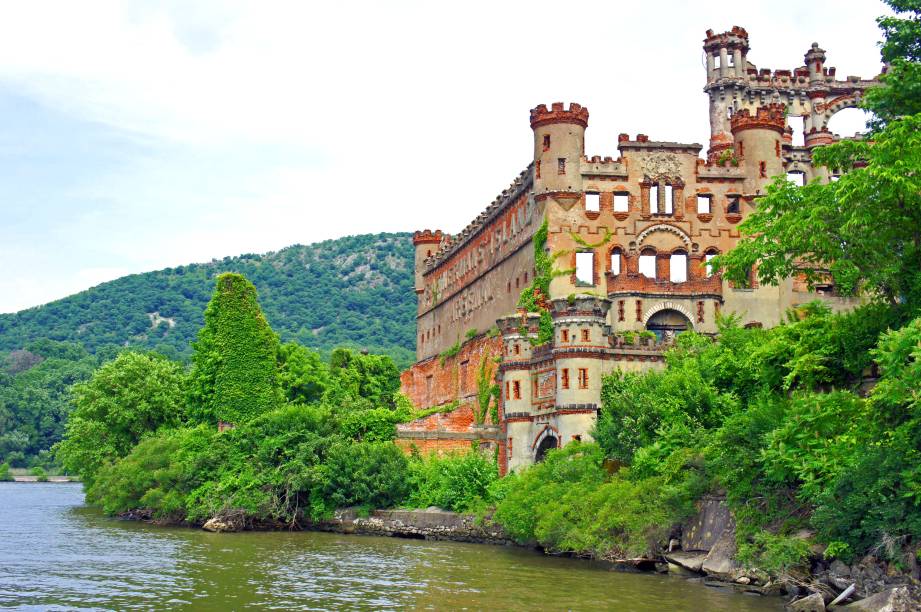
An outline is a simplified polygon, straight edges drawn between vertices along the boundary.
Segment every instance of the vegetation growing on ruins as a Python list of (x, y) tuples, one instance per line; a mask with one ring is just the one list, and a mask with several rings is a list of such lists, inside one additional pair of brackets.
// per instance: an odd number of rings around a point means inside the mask
[[(837, 287), (871, 299), (851, 313), (834, 314), (818, 301), (790, 312), (786, 323), (770, 330), (742, 328), (733, 316), (720, 319), (718, 341), (692, 333), (682, 334), (667, 356), (665, 371), (642, 374), (615, 374), (604, 379), (601, 411), (592, 444), (570, 444), (493, 490), (497, 520), (521, 541), (535, 541), (550, 550), (610, 557), (631, 556), (665, 546), (671, 527), (693, 512), (693, 503), (704, 491), (725, 491), (736, 520), (737, 559), (776, 573), (807, 569), (813, 543), (825, 544), (825, 557), (849, 561), (871, 552), (899, 567), (908, 567), (921, 550), (921, 313), (921, 244), (917, 230), (921, 225), (921, 121), (917, 93), (921, 87), (921, 3), (899, 0), (890, 3), (899, 15), (879, 20), (887, 37), (882, 54), (895, 67), (866, 98), (866, 107), (874, 113), (872, 140), (845, 141), (815, 150), (813, 160), (843, 174), (838, 181), (797, 187), (778, 179), (742, 227), (749, 237), (716, 262), (739, 281), (755, 263), (762, 282), (775, 282), (799, 272), (814, 282), (833, 277)], [(612, 474), (603, 469), (605, 457), (621, 467)], [(871, 390), (866, 393), (866, 376), (876, 377)]]
[(193, 346), (192, 368), (188, 378), (188, 408), (190, 417), (195, 421), (205, 423), (223, 422), (238, 424), (276, 408), (279, 403), (279, 387), (276, 380), (279, 340), (267, 323), (256, 300), (256, 288), (240, 274), (226, 273), (217, 278), (215, 292), (205, 311), (205, 324)]
[(416, 299), (413, 290), (414, 250), (409, 233), (351, 236), (304, 246), (292, 246), (273, 253), (244, 255), (124, 277), (52, 303), (13, 314), (0, 314), (0, 352), (21, 350), (45, 338), (82, 344), (90, 354), (110, 358), (113, 347), (156, 351), (175, 360), (187, 361), (192, 353), (191, 343), (204, 323), (203, 312), (209, 300), (215, 277), (224, 272), (244, 274), (258, 289), (265, 316), (284, 342), (294, 342), (319, 351), (326, 358), (334, 348), (343, 347), (390, 355), (401, 368), (414, 361)]

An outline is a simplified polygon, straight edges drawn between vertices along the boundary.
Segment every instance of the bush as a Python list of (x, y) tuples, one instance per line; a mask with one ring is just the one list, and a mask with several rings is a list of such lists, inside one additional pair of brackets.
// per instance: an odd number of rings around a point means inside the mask
[(31, 475), (35, 476), (38, 482), (48, 482), (48, 477), (46, 472), (41, 466), (36, 466), (30, 470)]
[(331, 448), (323, 467), (324, 481), (319, 490), (320, 495), (315, 495), (312, 501), (315, 515), (321, 508), (327, 512), (339, 507), (358, 506), (366, 509), (391, 507), (401, 503), (410, 492), (408, 461), (400, 449), (391, 442), (376, 443), (340, 443)]
[(414, 457), (410, 464), (412, 491), (407, 502), (411, 507), (423, 508), (434, 506), (458, 512), (468, 512), (480, 508), (490, 501), (490, 487), (498, 480), (498, 472), (496, 462), (477, 451), (460, 454), (452, 454), (441, 457), (433, 455), (426, 458)]
[(0, 466), (0, 482), (7, 482), (15, 480), (11, 473), (11, 468), (9, 463), (2, 463)]

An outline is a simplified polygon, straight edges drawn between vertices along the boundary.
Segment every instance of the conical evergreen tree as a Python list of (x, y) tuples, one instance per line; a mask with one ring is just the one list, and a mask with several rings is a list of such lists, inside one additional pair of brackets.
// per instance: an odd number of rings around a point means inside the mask
[(242, 274), (226, 273), (217, 278), (214, 294), (205, 311), (205, 324), (194, 343), (188, 395), (189, 410), (192, 420), (215, 424), (220, 422), (240, 424), (277, 407), (281, 401), (277, 380), (277, 356), (279, 348), (279, 338), (271, 329), (259, 306), (255, 287)]

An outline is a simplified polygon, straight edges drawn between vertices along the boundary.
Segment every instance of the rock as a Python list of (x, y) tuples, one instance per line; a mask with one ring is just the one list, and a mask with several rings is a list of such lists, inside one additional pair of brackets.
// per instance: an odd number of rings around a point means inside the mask
[(825, 601), (822, 597), (822, 593), (812, 593), (812, 594), (787, 604), (787, 609), (791, 612), (825, 612)]
[(822, 595), (819, 593), (813, 593), (805, 597), (794, 601), (786, 605), (786, 609), (791, 612), (825, 612), (826, 609)]
[(676, 565), (693, 572), (701, 572), (702, 563), (709, 553), (703, 552), (690, 552), (676, 551), (665, 555), (666, 560)]
[(706, 496), (698, 502), (698, 513), (684, 525), (682, 536), (682, 548), (686, 551), (709, 551), (719, 538), (720, 534), (732, 525), (732, 517), (723, 498), (712, 496)]
[(727, 579), (731, 578), (731, 573), (739, 567), (733, 558), (736, 552), (735, 531), (733, 527), (727, 527), (720, 535), (701, 564), (701, 570), (707, 574), (716, 577)]
[(218, 517), (213, 517), (206, 522), (202, 527), (205, 530), (211, 532), (233, 532), (238, 530), (232, 523)]
[(867, 612), (909, 612), (917, 609), (918, 602), (913, 602), (908, 587), (904, 586), (900, 586), (889, 589), (843, 607), (842, 609)]
[(751, 583), (751, 579), (749, 577), (745, 576), (741, 576), (734, 581), (739, 584), (747, 585)]
[(849, 566), (839, 560), (835, 559), (829, 566), (829, 572), (834, 575), (841, 577), (851, 577), (851, 570)]

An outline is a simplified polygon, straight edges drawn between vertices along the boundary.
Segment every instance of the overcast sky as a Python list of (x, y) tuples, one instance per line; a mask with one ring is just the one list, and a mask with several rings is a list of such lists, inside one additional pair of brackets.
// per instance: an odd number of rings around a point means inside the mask
[[(664, 2), (380, 2), (159, 2), (45, 2), (32, 0), (0, 4), (0, 313), (42, 304), (122, 275), (360, 233), (438, 228), (455, 233), (481, 211), (531, 160), (530, 108), (540, 103), (577, 101), (590, 109), (586, 154), (616, 155), (616, 134), (644, 132), (654, 139), (707, 143), (708, 127), (701, 45), (705, 30), (745, 26), (750, 36), (749, 59), (759, 67), (790, 68), (801, 65), (811, 42), (819, 41), (839, 75), (873, 76), (880, 69), (875, 18), (885, 10), (878, 1)], [(833, 130), (850, 134), (860, 126), (843, 116)]]

